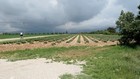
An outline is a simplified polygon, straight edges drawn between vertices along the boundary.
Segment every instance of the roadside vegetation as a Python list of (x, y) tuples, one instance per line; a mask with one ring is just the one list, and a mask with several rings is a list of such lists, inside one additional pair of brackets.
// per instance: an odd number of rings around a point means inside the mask
[[(31, 50), (21, 50), (17, 51), (1, 52), (0, 54), (0, 58), (3, 59), (8, 59), (9, 61), (13, 61), (37, 58), (42, 58), (51, 59), (54, 61), (64, 61), (69, 63), (73, 63), (77, 61), (86, 61), (86, 64), (83, 64), (83, 72), (80, 74), (78, 74), (82, 76), (70, 76), (73, 77), (75, 78), (69, 78), (72, 79), (94, 79), (139, 79), (140, 77), (140, 46), (133, 48), (122, 46), (114, 46), (96, 47), (83, 46), (77, 47), (77, 46), (75, 47), (63, 47), (43, 48)], [(67, 75), (66, 75), (60, 77), (63, 79), (69, 79), (64, 77)], [(72, 60), (73, 60), (73, 62), (69, 62)], [(68, 75), (69, 76), (71, 75)], [(82, 77), (84, 78), (81, 78)]]

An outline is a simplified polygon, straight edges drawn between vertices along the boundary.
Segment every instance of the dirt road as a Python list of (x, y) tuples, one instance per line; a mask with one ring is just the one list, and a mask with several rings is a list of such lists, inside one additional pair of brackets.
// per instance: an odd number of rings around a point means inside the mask
[[(54, 36), (56, 35), (46, 35), (42, 36), (35, 36), (29, 37), (25, 37), (22, 39), (27, 39), (38, 38), (45, 37)], [(10, 38), (6, 39), (0, 39), (0, 42), (9, 41), (20, 40), (20, 38)]]

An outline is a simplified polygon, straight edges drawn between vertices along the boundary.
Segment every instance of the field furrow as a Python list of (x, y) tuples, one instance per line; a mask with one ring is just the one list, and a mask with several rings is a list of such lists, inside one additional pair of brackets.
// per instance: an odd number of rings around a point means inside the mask
[(75, 46), (77, 43), (78, 45), (77, 41), (79, 37), (79, 35), (77, 35), (75, 39), (70, 43), (71, 46)]
[(84, 39), (82, 35), (80, 35), (80, 42), (81, 40), (80, 44), (82, 45), (85, 45), (85, 43)]

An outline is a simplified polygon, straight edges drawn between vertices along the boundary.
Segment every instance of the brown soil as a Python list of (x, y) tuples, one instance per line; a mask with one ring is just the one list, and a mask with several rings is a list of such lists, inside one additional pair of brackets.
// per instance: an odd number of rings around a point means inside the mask
[(80, 35), (76, 36), (76, 38), (70, 43), (68, 44), (71, 46), (77, 46), (78, 45), (77, 41), (79, 36)]
[(84, 39), (82, 35), (80, 37), (80, 45), (86, 45)]
[(96, 43), (94, 42), (89, 38), (85, 36), (85, 38), (89, 41), (88, 45), (91, 46), (96, 46)]
[(62, 58), (60, 57), (65, 58), (65, 57), (68, 58), (74, 58), (86, 56), (90, 55), (90, 53), (83, 51), (68, 51), (57, 55), (57, 57), (58, 57)]
[(57, 45), (61, 47), (62, 46), (66, 46), (66, 47), (70, 46), (69, 43), (66, 42), (69, 41), (75, 37), (74, 35), (73, 37), (72, 37), (69, 39), (65, 41), (64, 41)]
[(20, 50), (31, 49), (40, 48), (51, 47), (52, 46), (51, 43), (46, 44), (42, 43), (37, 43), (37, 42), (33, 44), (19, 44), (21, 45), (16, 44), (12, 44), (0, 45), (0, 52), (9, 51)]

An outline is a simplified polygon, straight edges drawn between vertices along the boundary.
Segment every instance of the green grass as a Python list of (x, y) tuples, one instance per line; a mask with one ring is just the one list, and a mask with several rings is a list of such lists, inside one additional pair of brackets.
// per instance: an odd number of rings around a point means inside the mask
[(92, 78), (97, 79), (139, 79), (140, 77), (140, 47), (133, 49), (134, 48), (125, 47), (115, 46), (111, 46), (113, 47), (108, 47), (103, 50), (100, 49), (100, 51), (98, 50), (94, 50), (95, 55), (93, 55), (87, 59), (87, 64), (88, 65), (84, 66), (84, 70), (83, 72), (91, 76)]
[(59, 77), (62, 79), (73, 79), (74, 76), (70, 74), (65, 74)]
[(57, 56), (57, 54), (62, 53), (67, 53), (69, 51), (82, 51), (82, 50), (86, 48), (84, 47), (60, 47), (62, 48), (56, 47), (52, 47), (54, 48), (46, 48), (32, 49), (33, 50), (29, 49), (23, 50), (12, 51), (4, 52), (0, 52), (0, 58), (3, 59), (7, 59), (11, 61), (22, 60), (28, 59), (41, 58), (47, 58), (48, 59), (55, 58), (61, 60), (59, 59), (64, 60), (62, 59), (66, 60), (69, 59), (70, 61), (70, 58), (61, 58)]
[(76, 75), (75, 76), (70, 74), (66, 74), (62, 75), (58, 78), (65, 79), (93, 79), (89, 76), (84, 74)]
[[(46, 48), (30, 50), (22, 50), (18, 51), (2, 52), (0, 54), (0, 58), (5, 58), (13, 61), (18, 60), (28, 59), (37, 58), (41, 58), (54, 59), (57, 61), (62, 61), (79, 60), (80, 61), (84, 60), (87, 62), (86, 65), (83, 65), (83, 69), (82, 73), (84, 74), (78, 74), (80, 75), (73, 76), (69, 74), (65, 74), (61, 76), (61, 79), (139, 79), (140, 77), (140, 46), (138, 46), (135, 48), (126, 47), (122, 46), (112, 46), (98, 47), (94, 47), (83, 46), (79, 47), (62, 47)], [(82, 55), (79, 55), (80, 54)]]

